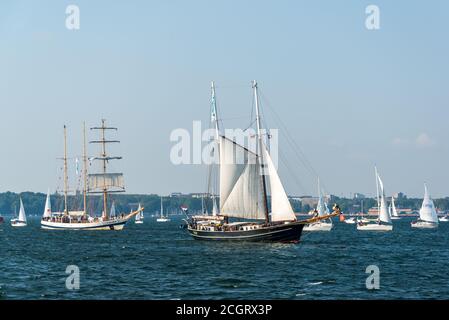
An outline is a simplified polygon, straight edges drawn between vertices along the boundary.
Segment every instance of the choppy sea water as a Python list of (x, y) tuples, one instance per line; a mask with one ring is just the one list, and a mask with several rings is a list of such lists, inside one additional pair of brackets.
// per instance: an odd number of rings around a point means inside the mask
[[(173, 217), (170, 223), (157, 223), (154, 218), (147, 217), (144, 224), (129, 223), (123, 231), (52, 231), (40, 229), (39, 217), (29, 218), (29, 225), (25, 228), (11, 228), (6, 220), (0, 227), (0, 299), (449, 299), (449, 223), (440, 223), (438, 230), (416, 230), (410, 228), (410, 217), (394, 222), (394, 232), (381, 233), (356, 231), (355, 226), (336, 222), (333, 232), (313, 233), (304, 233), (300, 244), (237, 243), (202, 242), (191, 239), (185, 231), (179, 228), (181, 217)], [(80, 290), (72, 291), (65, 287), (67, 265), (77, 265), (80, 270)], [(367, 290), (365, 282), (368, 275), (365, 271), (368, 265), (377, 265), (380, 270), (380, 290)]]

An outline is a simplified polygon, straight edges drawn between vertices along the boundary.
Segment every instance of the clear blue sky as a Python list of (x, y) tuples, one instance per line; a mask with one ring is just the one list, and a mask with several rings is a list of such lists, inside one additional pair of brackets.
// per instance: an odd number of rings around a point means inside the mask
[[(82, 121), (95, 126), (103, 116), (120, 128), (121, 146), (113, 150), (123, 154), (125, 160), (115, 166), (124, 171), (129, 193), (204, 192), (206, 169), (200, 166), (173, 166), (169, 159), (170, 144), (169, 135), (174, 128), (191, 128), (193, 120), (208, 121), (210, 80), (217, 81), (217, 94), (223, 117), (237, 117), (250, 114), (251, 98), (250, 80), (257, 79), (264, 95), (279, 114), (330, 193), (349, 196), (351, 192), (375, 193), (374, 164), (379, 167), (388, 193), (402, 191), (412, 196), (423, 196), (423, 182), (427, 182), (433, 197), (449, 195), (449, 104), (449, 1), (252, 1), (80, 1), (36, 1), (2, 0), (0, 7), (0, 191), (46, 191), (48, 186), (54, 190), (58, 183), (57, 169), (62, 151), (62, 124), (69, 126), (70, 155), (79, 155)], [(281, 134), (281, 148), (293, 165), (301, 183), (296, 183), (281, 165), (280, 170), (289, 194), (310, 194), (316, 192), (315, 178), (296, 161)], [(65, 9), (68, 4), (77, 4), (81, 12), (81, 30), (72, 32), (65, 28)], [(365, 8), (369, 4), (379, 5), (381, 30), (369, 31), (365, 28)], [(246, 121), (229, 124), (245, 126)]]

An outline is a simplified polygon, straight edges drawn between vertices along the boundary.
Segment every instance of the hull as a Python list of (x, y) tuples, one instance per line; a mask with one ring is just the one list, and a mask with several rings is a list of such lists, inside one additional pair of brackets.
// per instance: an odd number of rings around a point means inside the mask
[(347, 224), (355, 224), (358, 222), (354, 219), (356, 218), (350, 218), (346, 220), (343, 221)]
[(193, 238), (199, 240), (226, 241), (254, 241), (277, 242), (299, 242), (304, 227), (303, 223), (294, 222), (296, 223), (290, 223), (277, 225), (273, 225), (252, 230), (226, 231), (207, 231), (194, 229), (189, 226), (187, 229)]
[(392, 225), (386, 225), (374, 223), (370, 224), (358, 224), (357, 226), (357, 230), (364, 231), (392, 231), (393, 227)]
[(66, 223), (46, 221), (41, 221), (41, 226), (43, 229), (56, 230), (122, 230), (127, 221), (128, 220), (111, 220), (113, 221), (97, 222), (75, 223)]
[(437, 223), (422, 221), (415, 221), (417, 222), (412, 222), (411, 225), (412, 228), (418, 228), (429, 229), (433, 229), (438, 227), (438, 225)]
[(438, 221), (443, 222), (449, 222), (449, 218), (447, 217), (442, 217), (438, 219), (440, 220)]
[(331, 231), (333, 227), (333, 225), (332, 223), (324, 222), (319, 222), (311, 224), (305, 226), (303, 230), (306, 231), (312, 232), (317, 231)]
[(25, 222), (16, 220), (12, 220), (11, 222), (11, 226), (14, 227), (26, 227), (27, 225), (27, 223)]
[(160, 222), (168, 222), (171, 220), (167, 218), (159, 218), (155, 221)]
[(84, 222), (80, 223), (76, 222), (72, 223), (54, 222), (46, 220), (41, 220), (41, 228), (51, 230), (122, 230), (127, 222), (136, 215), (144, 209), (142, 209), (131, 213), (126, 216), (122, 218), (115, 219), (106, 221)]
[(136, 219), (135, 224), (143, 224), (143, 220), (137, 220)]
[(397, 216), (393, 216), (392, 215), (391, 220), (398, 220), (402, 218)]

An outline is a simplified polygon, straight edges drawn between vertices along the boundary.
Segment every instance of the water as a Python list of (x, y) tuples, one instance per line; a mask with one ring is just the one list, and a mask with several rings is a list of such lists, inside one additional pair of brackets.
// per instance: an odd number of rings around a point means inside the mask
[[(441, 223), (437, 230), (415, 230), (410, 228), (410, 218), (394, 221), (394, 231), (386, 233), (357, 232), (354, 225), (337, 223), (333, 231), (326, 233), (304, 233), (301, 244), (237, 243), (202, 242), (191, 239), (185, 231), (180, 229), (181, 217), (176, 217), (167, 223), (156, 223), (154, 219), (147, 217), (143, 225), (129, 223), (122, 232), (98, 231), (88, 232), (41, 230), (38, 218), (30, 218), (28, 228), (14, 229), (6, 223), (0, 226), (0, 299), (436, 299), (449, 299), (449, 276), (447, 272), (449, 257), (448, 241), (449, 223)], [(365, 286), (366, 266), (375, 264), (380, 268), (380, 290), (368, 291)], [(68, 265), (77, 265), (80, 269), (80, 289), (76, 291), (67, 290), (65, 286), (66, 275), (65, 270)]]

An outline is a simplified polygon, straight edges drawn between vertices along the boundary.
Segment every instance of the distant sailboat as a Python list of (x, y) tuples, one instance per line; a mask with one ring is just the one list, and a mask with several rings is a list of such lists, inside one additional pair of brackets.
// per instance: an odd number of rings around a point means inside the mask
[(391, 219), (393, 220), (397, 220), (401, 218), (396, 208), (395, 203), (394, 197), (391, 198), (391, 203), (390, 207), (391, 211)]
[(164, 197), (161, 197), (161, 203), (160, 212), (160, 216), (161, 217), (157, 218), (157, 222), (167, 222), (171, 220), (166, 216), (164, 216), (163, 198)]
[(376, 220), (372, 220), (369, 222), (358, 222), (357, 226), (357, 230), (364, 231), (392, 231), (393, 227), (386, 203), (384, 187), (383, 183), (377, 171), (377, 168), (375, 168), (376, 182), (377, 193), (378, 211), (379, 216)]
[(11, 220), (11, 226), (16, 227), (23, 227), (27, 226), (27, 220), (23, 204), (21, 197), (20, 199), (20, 206), (18, 218), (15, 218)]
[[(318, 221), (305, 226), (303, 230), (306, 231), (331, 231), (333, 226), (333, 223), (331, 218), (330, 218), (326, 220), (320, 220)], [(317, 207), (315, 211), (317, 217), (321, 217), (326, 216), (330, 214), (330, 212), (323, 198), (319, 180), (318, 181), (318, 191), (319, 197)]]
[(434, 204), (431, 198), (426, 185), (424, 185), (425, 193), (423, 201), (422, 206), (419, 212), (419, 219), (416, 221), (411, 223), (411, 227), (416, 228), (438, 228), (438, 218)]
[(135, 223), (138, 224), (143, 224), (144, 217), (142, 208), (140, 202), (138, 208), (139, 213), (135, 216)]

